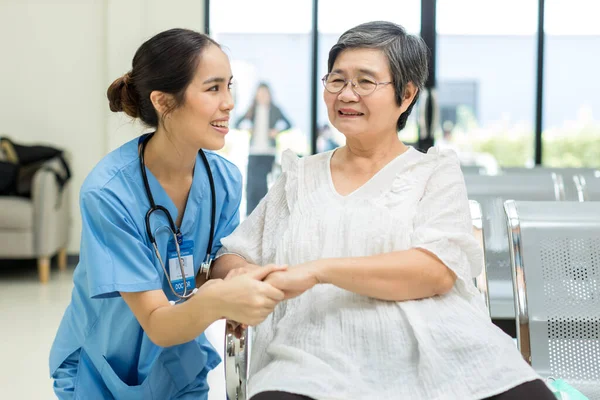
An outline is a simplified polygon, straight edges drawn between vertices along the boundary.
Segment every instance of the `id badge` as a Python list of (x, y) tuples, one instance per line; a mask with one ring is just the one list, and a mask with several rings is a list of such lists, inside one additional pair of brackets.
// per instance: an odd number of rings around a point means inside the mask
[(194, 263), (193, 254), (194, 242), (190, 240), (184, 240), (180, 245), (180, 252), (184, 267), (185, 279), (182, 275), (176, 248), (173, 241), (169, 241), (168, 252), (169, 277), (174, 288), (178, 294), (183, 295), (185, 286), (189, 294), (195, 287)]

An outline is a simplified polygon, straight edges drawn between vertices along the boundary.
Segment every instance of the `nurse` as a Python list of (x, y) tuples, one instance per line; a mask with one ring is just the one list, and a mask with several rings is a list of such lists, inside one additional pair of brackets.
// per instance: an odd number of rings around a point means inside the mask
[(131, 71), (114, 81), (107, 91), (111, 111), (123, 112), (155, 130), (133, 140), (107, 155), (87, 177), (80, 191), (82, 222), (80, 261), (74, 273), (74, 289), (50, 353), (50, 370), (56, 395), (61, 399), (207, 399), (207, 373), (221, 361), (203, 333), (210, 324), (223, 317), (253, 326), (265, 319), (284, 296), (281, 291), (262, 281), (269, 273), (285, 267), (254, 268), (247, 274), (224, 279), (232, 266), (224, 265), (221, 258), (209, 263), (221, 247), (220, 239), (231, 234), (239, 222), (238, 210), (241, 199), (241, 175), (234, 165), (211, 151), (223, 148), (233, 103), (230, 91), (232, 76), (229, 60), (217, 43), (205, 35), (190, 30), (174, 29), (155, 35), (140, 47), (134, 56)]

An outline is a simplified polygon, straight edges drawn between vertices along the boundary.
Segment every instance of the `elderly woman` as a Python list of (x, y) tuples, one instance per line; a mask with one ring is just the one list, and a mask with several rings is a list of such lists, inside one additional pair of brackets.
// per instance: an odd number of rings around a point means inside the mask
[(259, 264), (289, 264), (287, 271), (271, 273), (265, 280), (285, 292), (287, 300), (279, 304), (268, 318), (256, 328), (253, 346), (249, 393), (253, 400), (280, 399), (520, 399), (524, 398), (553, 399), (551, 392), (522, 358), (512, 340), (492, 324), (471, 280), (482, 268), (480, 248), (473, 236), (465, 185), (456, 154), (432, 148), (426, 155), (402, 143), (398, 137), (427, 77), (427, 49), (421, 39), (407, 34), (402, 27), (388, 22), (370, 22), (346, 31), (329, 53), (328, 73), (324, 78), (324, 98), (332, 124), (347, 137), (346, 145), (333, 151), (299, 159), (287, 152), (282, 161), (283, 173), (253, 214), (230, 236), (222, 240), (223, 246), (215, 277), (244, 273)]

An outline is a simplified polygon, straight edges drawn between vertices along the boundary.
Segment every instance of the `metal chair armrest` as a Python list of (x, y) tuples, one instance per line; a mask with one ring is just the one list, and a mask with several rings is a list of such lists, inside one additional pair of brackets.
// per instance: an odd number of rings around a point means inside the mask
[(479, 275), (474, 280), (475, 285), (479, 291), (486, 305), (488, 312), (491, 315), (487, 273), (487, 269), (485, 257), (485, 244), (483, 228), (483, 216), (480, 204), (474, 200), (469, 200), (470, 211), (471, 215), (474, 236), (482, 248), (482, 269)]
[(249, 363), (248, 350), (248, 346), (250, 338), (250, 329), (248, 328), (242, 330), (239, 327), (238, 332), (241, 330), (241, 334), (239, 338), (236, 336), (236, 332), (231, 327), (236, 325), (227, 320), (225, 334), (224, 365), (226, 385), (226, 389), (228, 400), (247, 400), (247, 384)]
[(515, 306), (517, 337), (517, 341), (519, 349), (524, 359), (531, 365), (532, 361), (531, 354), (531, 346), (529, 324), (529, 317), (526, 286), (523, 261), (520, 222), (518, 212), (515, 201), (509, 200), (504, 203), (504, 205), (509, 242), (510, 257), (511, 263), (513, 286), (513, 290), (515, 294)]
[(578, 201), (581, 202), (585, 201), (589, 201), (589, 196), (587, 192), (587, 185), (585, 177), (582, 175), (574, 175), (572, 178), (576, 188), (577, 192)]

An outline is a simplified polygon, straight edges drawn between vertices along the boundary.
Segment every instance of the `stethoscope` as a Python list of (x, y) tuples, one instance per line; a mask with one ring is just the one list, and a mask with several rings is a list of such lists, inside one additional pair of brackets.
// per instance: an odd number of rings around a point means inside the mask
[[(146, 146), (148, 142), (155, 133), (149, 133), (143, 140), (139, 149), (140, 168), (145, 189), (150, 204), (150, 208), (146, 214), (145, 219), (145, 227), (149, 238), (169, 284), (171, 290), (178, 300), (172, 304), (188, 299), (196, 293), (198, 289), (194, 288), (189, 294), (186, 283), (186, 277), (184, 265), (180, 250), (180, 244), (182, 241), (182, 234), (180, 230), (175, 224), (170, 213), (165, 207), (156, 204), (152, 195), (147, 176), (144, 159), (144, 154)], [(161, 211), (166, 215), (174, 241), (180, 269), (184, 283), (184, 289), (183, 294), (179, 294), (174, 288), (159, 251), (155, 237), (150, 228), (150, 217), (154, 211)], [(206, 256), (200, 267), (200, 273), (206, 274), (208, 280), (210, 276), (210, 270), (212, 262), (211, 253), (214, 238), (214, 234), (216, 207), (216, 192), (213, 177), (209, 163), (203, 150), (201, 148), (199, 152), (207, 172), (210, 184), (211, 194), (211, 224), (208, 245), (207, 244)]]

